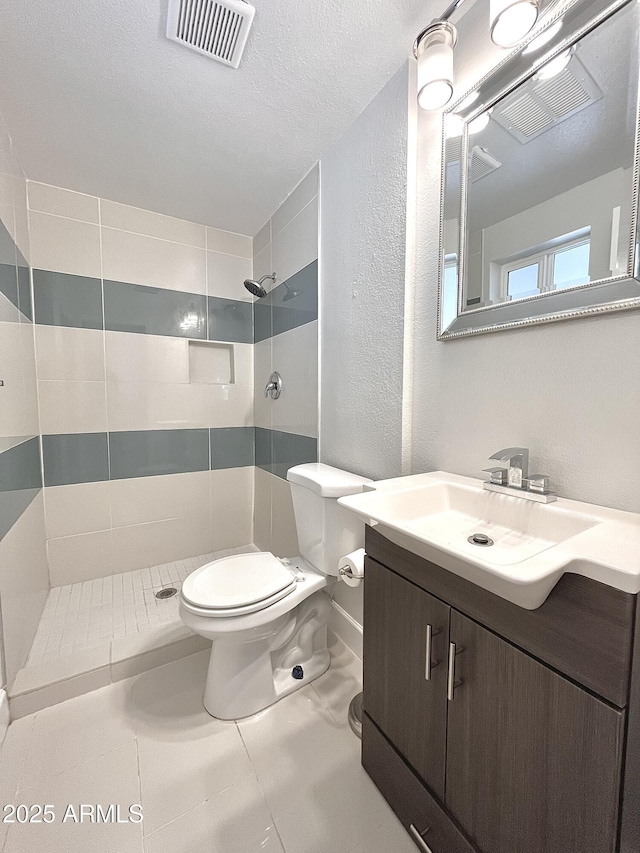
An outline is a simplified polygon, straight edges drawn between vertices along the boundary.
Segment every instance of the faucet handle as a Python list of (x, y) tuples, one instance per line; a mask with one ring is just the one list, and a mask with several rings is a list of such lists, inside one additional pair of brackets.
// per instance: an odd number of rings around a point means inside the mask
[(550, 494), (550, 480), (547, 474), (533, 474), (529, 476), (527, 483), (527, 487), (529, 491), (541, 494)]
[(500, 467), (492, 467), (494, 468), (483, 469), (483, 473), (488, 473), (490, 476), (489, 482), (498, 485), (507, 485), (508, 479), (508, 470)]

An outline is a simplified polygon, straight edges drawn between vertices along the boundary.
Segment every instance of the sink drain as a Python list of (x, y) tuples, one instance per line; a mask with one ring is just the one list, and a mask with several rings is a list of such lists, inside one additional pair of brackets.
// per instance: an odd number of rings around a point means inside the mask
[(490, 537), (484, 534), (477, 533), (469, 536), (467, 541), (471, 544), (486, 547), (492, 546), (494, 542)]
[(172, 597), (176, 595), (178, 591), (175, 587), (170, 587), (159, 590), (154, 596), (158, 599), (167, 599)]

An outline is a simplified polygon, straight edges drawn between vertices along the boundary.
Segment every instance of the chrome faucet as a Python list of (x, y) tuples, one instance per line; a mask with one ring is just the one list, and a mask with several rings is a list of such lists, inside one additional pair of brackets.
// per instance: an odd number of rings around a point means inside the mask
[(528, 448), (518, 447), (511, 447), (499, 451), (492, 455), (489, 459), (504, 462), (509, 462), (507, 473), (507, 485), (513, 488), (521, 489), (526, 488), (526, 483), (528, 478), (529, 452)]
[(492, 455), (489, 459), (508, 463), (508, 468), (496, 467), (484, 469), (484, 473), (489, 473), (489, 480), (484, 482), (483, 488), (487, 490), (512, 495), (539, 502), (551, 502), (557, 500), (557, 495), (549, 489), (549, 477), (544, 474), (529, 474), (529, 449), (522, 447), (511, 447), (499, 451)]

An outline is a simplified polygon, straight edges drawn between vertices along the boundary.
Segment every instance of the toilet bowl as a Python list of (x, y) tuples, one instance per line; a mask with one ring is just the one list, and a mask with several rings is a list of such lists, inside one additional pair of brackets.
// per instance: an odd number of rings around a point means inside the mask
[(336, 503), (338, 497), (363, 491), (369, 480), (320, 463), (310, 463), (290, 469), (286, 478), (290, 481), (301, 555), (289, 558), (279, 558), (269, 552), (250, 553), (219, 559), (199, 568), (186, 578), (180, 591), (179, 610), (181, 618), (194, 632), (212, 640), (212, 646), (203, 705), (212, 716), (225, 720), (238, 719), (256, 713), (321, 675), (328, 667), (327, 628), (331, 604), (330, 589), (337, 580), (339, 557), (363, 545), (364, 525)]

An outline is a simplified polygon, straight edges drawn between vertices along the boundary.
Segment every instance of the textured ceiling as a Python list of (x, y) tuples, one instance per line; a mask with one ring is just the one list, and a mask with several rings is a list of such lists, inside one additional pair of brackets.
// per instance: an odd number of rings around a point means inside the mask
[(126, 203), (250, 235), (255, 234), (306, 171), (338, 139), (409, 55), (414, 37), (443, 5), (436, 0), (319, 0), (255, 0), (257, 12), (240, 70), (230, 69), (164, 38), (167, 0), (58, 0), (38, 3), (21, 0), (0, 0), (0, 105), (28, 177)]

